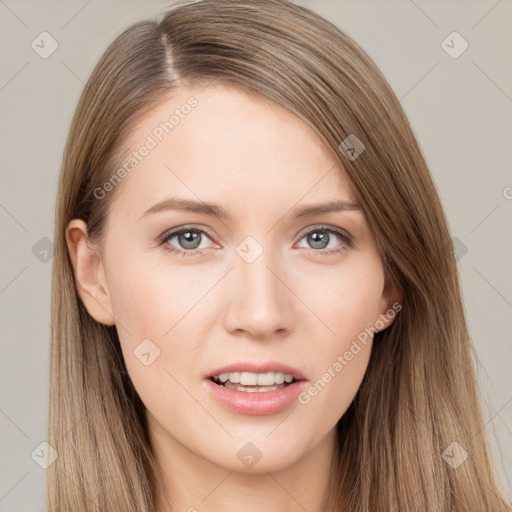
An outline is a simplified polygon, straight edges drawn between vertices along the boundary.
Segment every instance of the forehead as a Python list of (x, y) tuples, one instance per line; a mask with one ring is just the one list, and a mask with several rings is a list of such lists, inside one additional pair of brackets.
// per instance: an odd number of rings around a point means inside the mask
[(223, 202), (243, 210), (252, 207), (254, 214), (259, 206), (258, 199), (282, 205), (284, 199), (296, 203), (303, 197), (311, 201), (336, 197), (348, 201), (355, 201), (349, 182), (325, 146), (311, 128), (295, 114), (261, 96), (223, 85), (205, 85), (177, 89), (138, 121), (125, 145), (121, 161), (128, 170), (114, 201), (126, 210), (128, 205), (132, 215), (137, 216), (147, 207), (169, 195), (179, 195), (207, 201)]

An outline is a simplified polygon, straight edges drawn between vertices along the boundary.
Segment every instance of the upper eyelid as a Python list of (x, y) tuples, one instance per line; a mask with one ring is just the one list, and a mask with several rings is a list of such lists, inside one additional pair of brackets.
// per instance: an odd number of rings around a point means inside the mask
[(328, 231), (333, 232), (342, 236), (346, 236), (347, 238), (352, 239), (353, 237), (349, 232), (344, 229), (335, 227), (334, 226), (318, 224), (315, 224), (302, 229), (294, 236), (301, 236), (301, 238), (312, 231), (319, 230), (324, 230)]
[(187, 226), (174, 229), (166, 230), (159, 238), (159, 240), (165, 240), (173, 237), (187, 231), (187, 230), (194, 231), (198, 231), (207, 235), (211, 239), (215, 238), (205, 229), (195, 226)]

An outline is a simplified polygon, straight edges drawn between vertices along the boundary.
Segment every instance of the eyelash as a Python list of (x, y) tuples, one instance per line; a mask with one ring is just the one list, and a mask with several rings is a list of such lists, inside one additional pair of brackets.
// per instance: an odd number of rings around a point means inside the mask
[[(188, 226), (175, 231), (164, 233), (159, 239), (159, 244), (164, 250), (184, 257), (189, 256), (200, 256), (207, 252), (209, 249), (195, 250), (181, 250), (166, 243), (171, 239), (183, 233), (191, 231), (198, 232), (205, 235), (209, 238), (211, 238), (205, 231), (194, 226)], [(352, 237), (337, 229), (326, 226), (316, 226), (300, 235), (299, 241), (310, 234), (319, 231), (327, 232), (339, 237), (346, 245), (336, 249), (324, 250), (320, 250), (310, 249), (313, 253), (327, 256), (337, 253), (342, 253), (346, 251), (347, 247), (352, 247), (353, 240)]]

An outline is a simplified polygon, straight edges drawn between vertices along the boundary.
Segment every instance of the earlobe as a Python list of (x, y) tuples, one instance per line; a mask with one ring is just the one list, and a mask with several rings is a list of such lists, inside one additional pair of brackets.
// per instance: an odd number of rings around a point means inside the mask
[(66, 232), (66, 239), (68, 250), (73, 267), (75, 284), (80, 298), (91, 316), (100, 323), (111, 326), (115, 324), (111, 300), (105, 275), (104, 268), (100, 253), (88, 243), (87, 225), (82, 219), (73, 219), (68, 225)]
[(387, 281), (380, 302), (380, 313), (379, 318), (375, 321), (376, 332), (380, 332), (391, 326), (402, 307), (403, 296), (403, 292), (397, 283)]

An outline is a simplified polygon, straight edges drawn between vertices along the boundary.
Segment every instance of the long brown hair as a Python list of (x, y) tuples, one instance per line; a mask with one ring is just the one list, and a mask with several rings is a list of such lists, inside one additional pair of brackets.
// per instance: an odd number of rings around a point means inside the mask
[[(157, 20), (142, 21), (125, 30), (107, 49), (88, 80), (72, 120), (61, 169), (56, 208), (52, 290), (51, 371), (48, 440), (60, 455), (47, 471), (47, 511), (155, 511), (156, 489), (163, 489), (164, 481), (150, 446), (143, 405), (128, 376), (115, 326), (101, 325), (91, 317), (78, 296), (64, 234), (69, 221), (77, 217), (87, 222), (89, 238), (100, 241), (110, 205), (117, 189), (99, 201), (93, 192), (110, 178), (121, 163), (122, 148), (131, 126), (177, 86), (217, 80), (265, 97), (289, 109), (312, 127), (346, 174), (371, 226), (386, 266), (386, 276), (403, 290), (403, 309), (389, 328), (375, 335), (369, 367), (355, 399), (337, 425), (339, 450), (334, 454), (324, 510), (354, 512), (389, 511), (454, 512), (511, 511), (496, 483), (481, 412), (470, 341), (463, 309), (456, 264), (445, 216), (422, 153), (396, 95), (369, 56), (345, 33), (312, 11), (282, 0), (205, 0), (193, 3), (179, 2)], [(359, 158), (349, 158), (339, 145), (351, 134), (366, 146)], [(442, 455), (448, 450), (464, 449), (468, 458), (455, 469)]]

